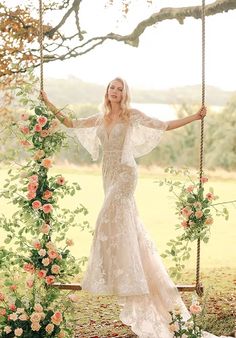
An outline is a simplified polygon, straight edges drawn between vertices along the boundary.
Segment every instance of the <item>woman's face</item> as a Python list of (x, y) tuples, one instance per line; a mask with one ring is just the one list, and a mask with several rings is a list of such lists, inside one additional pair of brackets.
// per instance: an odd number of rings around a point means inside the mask
[(107, 95), (108, 93), (108, 98), (111, 103), (120, 103), (122, 99), (123, 88), (123, 84), (119, 81), (117, 80), (113, 80), (115, 81), (111, 81), (110, 86), (109, 84)]

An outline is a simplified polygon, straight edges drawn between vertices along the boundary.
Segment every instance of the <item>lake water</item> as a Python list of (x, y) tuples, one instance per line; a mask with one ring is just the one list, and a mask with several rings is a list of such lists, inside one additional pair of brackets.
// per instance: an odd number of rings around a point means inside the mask
[[(177, 117), (176, 112), (179, 109), (180, 105), (155, 104), (149, 103), (151, 104), (143, 103), (132, 103), (132, 107), (137, 109), (141, 111), (150, 116), (158, 118), (161, 120), (166, 121), (174, 119)], [(209, 108), (214, 112), (219, 112), (224, 108), (221, 106), (210, 106)]]

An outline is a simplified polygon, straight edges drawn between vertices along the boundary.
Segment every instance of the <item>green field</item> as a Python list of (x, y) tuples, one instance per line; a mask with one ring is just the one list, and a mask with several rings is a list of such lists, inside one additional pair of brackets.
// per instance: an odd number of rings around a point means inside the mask
[[(164, 251), (168, 240), (175, 237), (177, 233), (174, 226), (177, 222), (173, 197), (167, 190), (166, 187), (161, 187), (154, 181), (167, 177), (160, 168), (155, 167), (149, 170), (139, 168), (139, 180), (135, 195), (141, 219), (154, 240), (160, 253)], [(236, 267), (236, 254), (235, 250), (236, 236), (236, 208), (229, 205), (230, 217), (227, 221), (220, 217), (215, 217), (215, 221), (212, 227), (210, 240), (208, 244), (202, 244), (202, 256), (201, 263), (202, 269), (209, 268)], [(93, 228), (95, 226), (96, 218), (102, 204), (103, 200), (102, 182), (100, 174), (100, 169), (96, 167), (84, 168), (69, 167), (58, 167), (51, 170), (52, 174), (57, 173), (63, 174), (69, 182), (79, 182), (82, 188), (76, 197), (67, 197), (62, 201), (62, 205), (73, 208), (80, 203), (84, 204), (88, 208), (89, 212), (87, 218)], [(209, 185), (214, 187), (216, 194), (220, 196), (220, 201), (236, 200), (236, 178), (227, 173), (211, 173)], [(68, 237), (73, 237), (75, 245), (72, 249), (75, 256), (88, 255), (91, 241), (91, 235), (72, 229)], [(9, 216), (14, 209), (13, 206), (7, 200), (1, 200), (1, 212)], [(0, 169), (0, 184), (2, 185), (7, 175), (7, 169)], [(193, 269), (195, 261), (194, 247), (192, 257), (186, 266)], [(5, 238), (2, 233), (1, 239)], [(170, 263), (166, 261), (167, 267)]]

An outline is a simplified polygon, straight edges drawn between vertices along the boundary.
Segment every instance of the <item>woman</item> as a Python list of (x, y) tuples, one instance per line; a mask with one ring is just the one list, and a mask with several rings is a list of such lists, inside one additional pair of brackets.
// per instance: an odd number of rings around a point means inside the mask
[[(90, 153), (94, 161), (98, 158), (100, 144), (103, 149), (103, 161), (102, 170), (105, 199), (97, 220), (87, 269), (82, 284), (83, 289), (95, 294), (116, 295), (122, 308), (120, 318), (125, 324), (130, 325), (133, 331), (141, 338), (167, 338), (173, 336), (168, 329), (170, 318), (169, 312), (177, 304), (181, 307), (183, 316), (186, 321), (190, 316), (174, 284), (169, 277), (153, 243), (149, 238), (139, 218), (134, 198), (134, 192), (137, 180), (136, 164), (134, 159), (151, 151), (159, 142), (163, 132), (175, 129), (202, 118), (206, 116), (206, 108), (202, 107), (196, 114), (183, 118), (167, 122), (163, 122), (155, 118), (148, 117), (143, 113), (129, 106), (130, 96), (128, 86), (122, 78), (116, 78), (108, 84), (105, 95), (103, 107), (103, 112), (90, 117), (73, 120), (67, 117), (50, 102), (44, 92), (40, 94), (46, 105), (64, 125), (75, 130), (81, 143)], [(205, 337), (213, 337), (206, 333)]]

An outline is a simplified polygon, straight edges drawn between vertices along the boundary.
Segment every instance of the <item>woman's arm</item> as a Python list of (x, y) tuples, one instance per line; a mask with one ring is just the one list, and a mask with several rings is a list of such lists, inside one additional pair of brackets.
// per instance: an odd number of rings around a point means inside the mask
[(96, 114), (86, 118), (72, 119), (71, 119), (66, 116), (58, 109), (54, 106), (54, 104), (49, 101), (47, 96), (45, 92), (41, 90), (40, 95), (40, 97), (50, 111), (54, 114), (57, 119), (67, 127), (70, 128), (88, 128), (95, 127), (97, 124), (100, 117), (100, 114)]
[(205, 117), (207, 111), (205, 106), (204, 106), (200, 108), (200, 109), (197, 113), (190, 116), (184, 117), (186, 118), (181, 118), (176, 120), (172, 120), (167, 122), (168, 126), (166, 130), (171, 130), (176, 129), (190, 123), (194, 121), (199, 120)]

